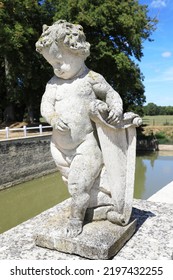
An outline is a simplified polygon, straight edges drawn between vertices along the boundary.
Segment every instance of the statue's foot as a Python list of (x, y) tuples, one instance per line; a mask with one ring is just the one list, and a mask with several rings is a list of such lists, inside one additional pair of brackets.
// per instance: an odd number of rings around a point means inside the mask
[(120, 214), (115, 211), (112, 210), (108, 212), (107, 215), (107, 219), (111, 222), (115, 224), (122, 225), (123, 227), (126, 223), (122, 214)]
[(70, 219), (67, 225), (66, 231), (65, 233), (66, 237), (72, 237), (70, 238), (76, 237), (82, 232), (83, 224), (83, 222), (81, 220), (77, 219)]

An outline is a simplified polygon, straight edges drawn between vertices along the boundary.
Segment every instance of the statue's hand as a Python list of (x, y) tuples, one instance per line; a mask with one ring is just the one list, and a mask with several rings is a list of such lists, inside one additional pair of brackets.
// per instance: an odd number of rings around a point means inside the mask
[(104, 102), (100, 100), (94, 100), (90, 105), (90, 110), (91, 116), (97, 116), (101, 115), (101, 116), (107, 123), (111, 125), (115, 125), (121, 121), (123, 114), (121, 109), (112, 109), (110, 110), (107, 104)]
[(108, 123), (112, 125), (117, 124), (119, 121), (120, 123), (120, 121), (122, 117), (122, 112), (119, 111), (115, 109), (111, 109), (113, 110), (110, 110), (109, 114), (106, 120), (107, 122)]
[(64, 123), (59, 117), (58, 121), (55, 122), (54, 127), (56, 129), (63, 132), (68, 131), (70, 129), (66, 123)]
[(90, 113), (93, 115), (102, 114), (100, 115), (104, 118), (102, 119), (106, 119), (108, 115), (108, 107), (106, 103), (100, 100), (94, 100), (94, 101), (90, 103)]

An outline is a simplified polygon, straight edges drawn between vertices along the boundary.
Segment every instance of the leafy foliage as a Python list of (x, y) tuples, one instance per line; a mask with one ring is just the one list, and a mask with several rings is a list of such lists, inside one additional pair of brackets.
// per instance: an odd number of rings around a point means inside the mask
[(96, 71), (101, 72), (110, 84), (119, 92), (123, 99), (125, 110), (133, 109), (137, 106), (141, 107), (145, 100), (144, 91), (144, 87), (142, 82), (144, 77), (140, 71), (139, 66), (134, 62), (134, 58), (139, 60), (143, 57), (142, 48), (143, 48), (142, 44), (144, 40), (149, 39), (155, 27), (156, 19), (151, 19), (147, 14), (147, 6), (139, 5), (137, 1), (131, 0), (127, 1), (111, 0), (66, 0), (64, 5), (67, 9), (62, 9), (62, 5), (61, 1), (56, 1), (56, 12), (53, 20), (59, 19), (59, 15), (69, 21), (80, 23), (84, 28), (87, 39), (91, 44), (91, 55), (87, 62), (89, 67)]
[(144, 107), (144, 114), (147, 115), (151, 116), (160, 115), (173, 115), (173, 106), (158, 106), (154, 103), (149, 103), (145, 106)]
[(35, 52), (35, 43), (41, 32), (41, 27), (44, 21), (47, 20), (48, 14), (46, 16), (40, 12), (42, 9), (36, 0), (27, 0), (23, 1), (17, 0), (2, 0), (0, 8), (0, 54), (1, 70), (5, 77), (2, 91), (0, 93), (1, 100), (3, 100), (4, 106), (10, 103), (25, 105), (28, 110), (39, 110), (39, 106), (41, 94), (44, 90), (44, 82), (47, 78), (48, 66), (40, 56)]
[(83, 27), (88, 41), (91, 45), (91, 55), (87, 61), (88, 67), (102, 74), (111, 85), (119, 92), (123, 99), (125, 110), (136, 110), (140, 111), (145, 100), (143, 81), (143, 76), (138, 66), (135, 61), (140, 60), (143, 55), (142, 49), (144, 40), (150, 40), (151, 35), (155, 28), (156, 19), (148, 17), (147, 6), (141, 5), (135, 0), (64, 0), (22, 0), (0, 0), (0, 72), (2, 72), (0, 96), (4, 106), (10, 102), (22, 104), (39, 112), (39, 107), (41, 96), (44, 90), (45, 84), (51, 74), (51, 69), (44, 59), (35, 51), (35, 43), (40, 35), (43, 23), (52, 24), (55, 20), (62, 19), (75, 23), (80, 23)]

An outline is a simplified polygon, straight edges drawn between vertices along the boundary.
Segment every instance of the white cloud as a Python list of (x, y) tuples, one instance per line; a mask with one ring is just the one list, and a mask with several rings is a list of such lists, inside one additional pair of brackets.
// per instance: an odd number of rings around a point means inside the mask
[(166, 7), (166, 0), (153, 0), (151, 4), (151, 7), (155, 8)]
[(168, 51), (165, 51), (167, 52), (163, 52), (162, 55), (161, 53), (162, 57), (167, 58), (172, 56), (172, 53)]

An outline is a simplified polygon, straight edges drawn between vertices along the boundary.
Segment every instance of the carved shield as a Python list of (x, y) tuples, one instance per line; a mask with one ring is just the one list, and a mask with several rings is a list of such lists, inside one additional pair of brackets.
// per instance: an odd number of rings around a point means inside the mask
[(141, 119), (136, 115), (132, 113), (128, 113), (124, 114), (124, 118), (122, 120), (117, 126), (113, 126), (107, 123), (98, 112), (91, 115), (91, 119), (95, 122), (96, 126), (103, 157), (104, 162), (107, 174), (107, 178), (112, 198), (113, 204), (117, 213), (121, 218), (122, 224), (126, 225), (129, 221), (132, 209), (134, 186), (135, 165), (136, 155), (136, 129), (135, 127), (141, 125)]

